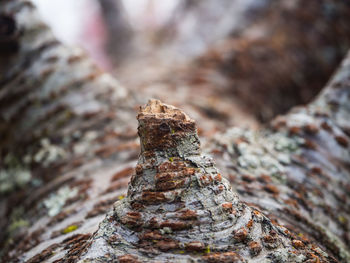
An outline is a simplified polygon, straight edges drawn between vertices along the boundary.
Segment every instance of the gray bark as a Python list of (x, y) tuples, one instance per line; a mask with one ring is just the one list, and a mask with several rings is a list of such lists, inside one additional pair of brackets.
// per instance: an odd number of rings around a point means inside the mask
[[(155, 261), (240, 262), (349, 262), (350, 193), (349, 97), (350, 53), (322, 93), (308, 106), (294, 109), (289, 114), (276, 118), (269, 129), (256, 133), (246, 130), (232, 129), (207, 143), (201, 154), (195, 123), (179, 109), (153, 101), (138, 114), (141, 154), (134, 170), (140, 147), (137, 139), (135, 122), (131, 121), (136, 103), (132, 96), (111, 77), (99, 71), (85, 55), (58, 43), (47, 28), (37, 17), (34, 7), (27, 1), (6, 1), (0, 4), (2, 44), (9, 51), (1, 59), (1, 85), (0, 89), (1, 113), (1, 180), (8, 185), (3, 191), (0, 205), (2, 234), (2, 262), (9, 262), (119, 262)], [(204, 155), (212, 154), (217, 166)]]

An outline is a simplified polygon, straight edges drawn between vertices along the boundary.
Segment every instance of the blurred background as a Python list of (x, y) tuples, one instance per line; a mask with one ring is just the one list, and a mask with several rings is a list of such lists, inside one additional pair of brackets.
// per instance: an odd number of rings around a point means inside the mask
[(350, 45), (350, 1), (333, 0), (157, 0), (34, 0), (45, 21), (51, 26), (54, 33), (62, 42), (83, 47), (101, 68), (112, 73), (126, 87), (137, 94), (142, 94), (141, 100), (154, 97), (183, 108), (198, 120), (202, 117), (220, 121), (222, 129), (234, 125), (253, 128), (263, 125), (276, 115), (284, 113), (294, 105), (307, 103), (321, 90), (339, 64)]

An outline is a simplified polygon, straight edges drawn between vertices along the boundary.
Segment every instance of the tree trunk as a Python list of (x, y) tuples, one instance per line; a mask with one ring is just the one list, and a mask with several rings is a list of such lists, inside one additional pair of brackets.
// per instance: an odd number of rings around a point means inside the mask
[(126, 57), (127, 54), (131, 53), (133, 49), (132, 44), (133, 33), (131, 27), (128, 23), (122, 2), (113, 0), (98, 0), (99, 4), (101, 8), (102, 14), (107, 28), (108, 34), (106, 49), (114, 66), (120, 65)]
[[(0, 118), (2, 167), (1, 172), (1, 227), (7, 230), (2, 232), (2, 262), (13, 262), (201, 262), (349, 262), (350, 194), (349, 96), (350, 52), (332, 80), (309, 106), (296, 108), (286, 115), (274, 119), (270, 128), (258, 133), (234, 128), (208, 142), (201, 153), (195, 122), (179, 109), (153, 100), (138, 113), (140, 144), (137, 139), (134, 107), (138, 102), (111, 77), (98, 70), (84, 54), (77, 50), (70, 49), (57, 42), (46, 27), (37, 17), (34, 7), (27, 1), (6, 1), (1, 4), (1, 49), (7, 53), (1, 57)], [(209, 158), (206, 154), (211, 154), (216, 164)]]
[(229, 80), (226, 89), (229, 95), (231, 93), (244, 108), (256, 115), (260, 121), (267, 122), (278, 114), (285, 114), (293, 105), (309, 103), (313, 97), (317, 95), (328, 80), (350, 47), (350, 5), (348, 1), (326, 0), (311, 0), (306, 2), (301, 0), (281, 0), (277, 1), (262, 1), (266, 4), (256, 12), (249, 11), (254, 14), (248, 19), (249, 24), (240, 30), (234, 30), (232, 36), (226, 38), (216, 45), (211, 47), (198, 61), (198, 71), (211, 71), (220, 72)]

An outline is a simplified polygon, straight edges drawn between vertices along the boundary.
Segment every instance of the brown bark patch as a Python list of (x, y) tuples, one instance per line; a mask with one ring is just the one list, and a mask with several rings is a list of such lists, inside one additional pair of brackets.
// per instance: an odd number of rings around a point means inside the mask
[(259, 242), (253, 241), (248, 244), (250, 253), (252, 256), (256, 256), (257, 255), (261, 252), (262, 248), (261, 244)]
[(201, 243), (203, 242), (197, 241), (193, 241), (188, 243), (185, 245), (186, 250), (189, 251), (197, 251), (195, 252), (201, 251), (205, 249), (205, 244)]
[(111, 179), (111, 182), (113, 182), (125, 177), (132, 175), (133, 171), (134, 173), (134, 168), (130, 167), (128, 167), (114, 174)]
[(238, 230), (234, 233), (233, 237), (236, 242), (242, 242), (246, 240), (248, 235), (248, 233), (246, 229), (244, 228), (242, 228)]
[(213, 263), (229, 263), (240, 262), (241, 260), (240, 256), (233, 252), (226, 252), (222, 253), (213, 253), (203, 257), (204, 258), (202, 258), (204, 262)]
[(339, 145), (345, 148), (348, 147), (349, 143), (349, 141), (345, 138), (347, 137), (341, 136), (335, 136), (335, 139)]
[(292, 240), (292, 245), (296, 248), (302, 248), (306, 245), (300, 240)]
[(140, 263), (140, 261), (136, 258), (138, 257), (128, 254), (121, 256), (118, 257), (119, 263)]
[(191, 224), (186, 222), (180, 221), (173, 221), (167, 220), (163, 222), (160, 225), (161, 228), (168, 227), (172, 229), (174, 231), (178, 231), (191, 228)]
[(155, 246), (160, 250), (163, 251), (167, 251), (172, 250), (178, 248), (179, 248), (179, 243), (177, 241), (173, 240), (162, 240), (158, 242), (157, 242)]
[(161, 203), (167, 201), (167, 199), (164, 194), (164, 193), (159, 192), (155, 192), (147, 191), (142, 193), (142, 201), (146, 203), (147, 204), (156, 204)]

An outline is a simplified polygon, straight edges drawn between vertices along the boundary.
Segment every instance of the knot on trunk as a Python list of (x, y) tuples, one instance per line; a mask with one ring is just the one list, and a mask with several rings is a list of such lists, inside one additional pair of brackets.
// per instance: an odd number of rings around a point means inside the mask
[[(274, 224), (260, 212), (240, 202), (227, 180), (222, 177), (211, 159), (200, 154), (200, 145), (195, 122), (179, 109), (162, 103), (157, 100), (150, 100), (148, 104), (141, 108), (137, 118), (139, 122), (138, 130), (141, 142), (141, 151), (135, 172), (130, 181), (126, 198), (115, 203), (114, 208), (101, 224), (93, 239), (93, 248), (84, 255), (83, 259), (110, 262), (120, 262), (126, 257), (132, 257), (134, 262), (244, 262), (248, 259), (260, 260), (271, 258), (284, 258), (286, 262), (298, 262), (307, 259), (308, 249), (302, 245), (295, 248), (295, 237), (284, 227)], [(105, 254), (101, 253), (97, 255), (94, 251), (109, 251)]]
[(146, 106), (140, 108), (137, 118), (139, 123), (138, 132), (141, 143), (141, 154), (145, 157), (152, 157), (158, 152), (162, 152), (169, 155), (178, 157), (181, 156), (199, 154), (199, 145), (200, 147), (195, 121), (190, 118), (182, 111), (172, 106), (164, 104), (158, 100), (150, 100)]

